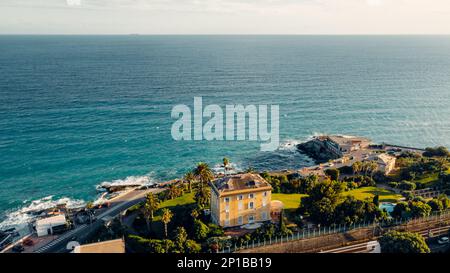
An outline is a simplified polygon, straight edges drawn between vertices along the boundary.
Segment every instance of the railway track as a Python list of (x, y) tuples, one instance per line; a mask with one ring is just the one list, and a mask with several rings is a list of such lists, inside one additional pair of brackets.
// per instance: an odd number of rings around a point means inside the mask
[[(365, 242), (358, 243), (348, 246), (340, 247), (318, 252), (321, 253), (379, 253), (379, 245), (377, 241), (367, 241)], [(450, 224), (448, 226), (432, 228), (430, 229), (426, 229), (416, 232), (426, 238), (434, 237), (438, 237), (445, 234), (448, 234), (450, 228)]]

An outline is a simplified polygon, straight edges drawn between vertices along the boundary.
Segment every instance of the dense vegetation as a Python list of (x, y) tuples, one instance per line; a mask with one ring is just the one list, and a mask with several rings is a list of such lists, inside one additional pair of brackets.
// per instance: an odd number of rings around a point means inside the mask
[(209, 203), (210, 193), (208, 184), (214, 177), (212, 172), (206, 163), (199, 163), (193, 171), (187, 173), (183, 181), (176, 183), (170, 184), (166, 190), (157, 195), (148, 194), (144, 203), (132, 209), (127, 213), (137, 213), (133, 226), (135, 232), (127, 237), (127, 246), (130, 252), (171, 253), (197, 253), (201, 251), (210, 251), (212, 242), (207, 239), (223, 236), (224, 232), (222, 228), (210, 222), (209, 217), (204, 214), (204, 209), (209, 208)]
[(367, 221), (382, 220), (387, 218), (386, 212), (378, 208), (378, 197), (371, 200), (358, 200), (352, 196), (343, 197), (344, 185), (338, 181), (326, 180), (316, 184), (310, 192), (309, 196), (303, 198), (299, 210), (300, 213), (309, 217), (309, 219), (317, 223), (326, 225), (337, 224), (352, 224)]
[(392, 231), (382, 236), (379, 241), (381, 248), (381, 253), (430, 253), (430, 250), (422, 236), (416, 233), (406, 232), (402, 232)]
[[(238, 246), (288, 235), (310, 223), (325, 225), (342, 224), (348, 225), (372, 221), (384, 221), (388, 219), (387, 211), (379, 209), (380, 202), (385, 201), (397, 202), (401, 195), (393, 192), (387, 185), (406, 196), (405, 201), (398, 202), (390, 216), (399, 219), (428, 216), (434, 211), (440, 211), (450, 208), (450, 201), (446, 195), (431, 199), (425, 199), (414, 195), (415, 190), (434, 185), (438, 185), (444, 188), (450, 186), (450, 174), (447, 149), (440, 147), (427, 149), (423, 155), (406, 151), (397, 157), (396, 170), (393, 174), (387, 175), (377, 170), (377, 163), (372, 161), (357, 162), (352, 165), (336, 169), (330, 168), (325, 171), (326, 178), (313, 175), (304, 178), (296, 174), (286, 175), (272, 175), (266, 172), (261, 174), (273, 188), (273, 200), (281, 199), (286, 205), (279, 223), (266, 224), (254, 231), (230, 239), (224, 235), (224, 229), (211, 223), (208, 215), (204, 215), (204, 209), (209, 208), (210, 191), (208, 184), (214, 177), (208, 165), (200, 162), (195, 169), (187, 173), (182, 182), (169, 185), (167, 190), (157, 195), (149, 195), (143, 205), (136, 206), (135, 212), (137, 216), (133, 226), (136, 232), (127, 237), (127, 245), (133, 252), (184, 253), (211, 252), (231, 246)], [(421, 237), (416, 234), (392, 232), (382, 237), (382, 252), (422, 253), (430, 251)], [(229, 165), (228, 159), (224, 158), (223, 165), (226, 173)], [(386, 185), (379, 188), (378, 184)]]

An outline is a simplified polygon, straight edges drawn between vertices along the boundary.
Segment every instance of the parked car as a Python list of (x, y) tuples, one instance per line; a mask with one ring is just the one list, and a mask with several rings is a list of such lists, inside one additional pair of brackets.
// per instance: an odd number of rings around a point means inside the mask
[(438, 244), (443, 245), (448, 244), (449, 242), (449, 238), (447, 237), (442, 237), (438, 239)]
[(35, 244), (34, 243), (33, 239), (29, 238), (27, 238), (23, 240), (23, 245), (27, 246), (31, 246)]
[(16, 245), (12, 248), (13, 253), (14, 252), (19, 253), (24, 251), (25, 250), (23, 245), (22, 244), (18, 244)]

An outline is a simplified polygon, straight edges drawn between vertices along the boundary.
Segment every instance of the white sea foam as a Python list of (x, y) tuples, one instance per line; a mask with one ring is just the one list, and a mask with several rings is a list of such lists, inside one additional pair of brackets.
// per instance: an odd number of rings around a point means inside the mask
[[(242, 167), (238, 164), (233, 162), (230, 162), (227, 168), (226, 173), (229, 174), (234, 174), (242, 171)], [(210, 169), (216, 174), (224, 174), (225, 169), (223, 165), (224, 164), (216, 164), (215, 166)]]
[(304, 141), (298, 140), (289, 139), (284, 141), (280, 144), (278, 150), (287, 151), (296, 151), (297, 149), (297, 145), (303, 142)]
[(0, 224), (0, 229), (12, 227), (20, 227), (25, 225), (30, 222), (37, 217), (39, 212), (47, 209), (55, 207), (58, 205), (65, 204), (67, 208), (75, 208), (80, 207), (85, 205), (85, 201), (76, 199), (71, 199), (66, 197), (57, 199), (54, 199), (54, 196), (48, 196), (40, 199), (29, 202), (28, 201), (24, 202), (24, 206), (22, 208), (11, 210), (7, 213), (5, 218)]
[[(95, 205), (100, 205), (108, 201), (111, 195), (107, 193), (105, 188), (116, 186), (122, 186), (137, 187), (151, 185), (158, 183), (153, 177), (153, 172), (143, 176), (130, 176), (123, 179), (119, 179), (111, 181), (107, 181), (103, 182), (96, 186), (96, 189), (101, 192), (93, 203)], [(119, 191), (112, 194), (119, 194), (123, 191)]]
[(107, 181), (100, 183), (100, 184), (97, 188), (109, 187), (114, 186), (136, 186), (151, 185), (156, 183), (156, 182), (152, 177), (152, 173), (142, 176), (131, 176), (127, 177), (124, 179), (119, 179), (111, 181)]

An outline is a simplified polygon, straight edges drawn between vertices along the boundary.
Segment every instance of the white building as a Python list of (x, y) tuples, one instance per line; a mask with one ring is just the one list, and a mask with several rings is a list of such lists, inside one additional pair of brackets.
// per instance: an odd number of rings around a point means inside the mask
[(67, 223), (65, 215), (61, 214), (61, 215), (54, 216), (42, 219), (40, 219), (36, 221), (36, 230), (38, 237), (50, 235), (57, 233), (66, 229), (66, 225)]
[(386, 175), (390, 173), (395, 167), (396, 162), (396, 158), (397, 157), (386, 154), (379, 154), (377, 160), (378, 158), (377, 163), (380, 171), (383, 171)]
[(378, 165), (378, 170), (383, 172), (383, 173), (387, 175), (392, 172), (392, 171), (395, 167), (396, 161), (396, 157), (383, 153), (381, 154), (376, 154), (369, 157), (368, 160), (370, 160), (375, 161)]

